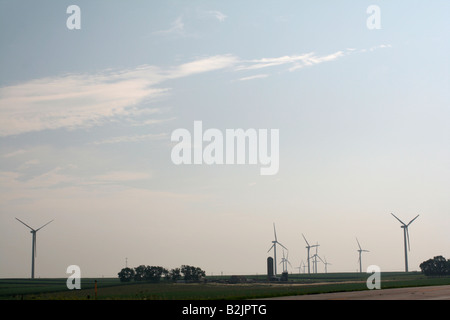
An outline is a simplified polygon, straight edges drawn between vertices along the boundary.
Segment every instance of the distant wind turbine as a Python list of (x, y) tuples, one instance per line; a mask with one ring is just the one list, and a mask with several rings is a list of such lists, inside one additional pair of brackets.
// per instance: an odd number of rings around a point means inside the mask
[(38, 229), (34, 229), (29, 226), (25, 223), (17, 218), (16, 219), (30, 229), (31, 229), (32, 237), (32, 263), (31, 274), (31, 278), (34, 279), (35, 269), (35, 257), (37, 256), (36, 243), (36, 235), (37, 231), (38, 231), (53, 221), (53, 220), (50, 221), (39, 228)]
[(268, 251), (269, 253), (272, 249), (273, 247), (274, 253), (274, 272), (275, 276), (277, 275), (277, 271), (276, 254), (276, 246), (277, 244), (284, 248), (284, 249), (289, 250), (279, 242), (277, 240), (275, 225), (275, 223), (273, 224), (274, 230), (274, 236), (275, 240), (271, 242), (274, 244), (271, 247)]
[(404, 241), (405, 261), (405, 272), (408, 272), (408, 261), (407, 252), (409, 249), (410, 251), (410, 245), (408, 228), (409, 226), (419, 215), (418, 215), (407, 224), (406, 224), (403, 222), (397, 217), (392, 213), (391, 214), (403, 225), (400, 227), (404, 229)]
[(324, 263), (325, 267), (325, 273), (327, 273), (327, 265), (331, 265), (331, 263), (328, 263), (326, 259), (326, 258), (325, 256), (323, 260), (319, 257), (322, 262)]
[(362, 273), (362, 260), (361, 255), (362, 257), (362, 252), (370, 252), (367, 250), (363, 250), (361, 247), (359, 242), (357, 238), (356, 239), (356, 240), (358, 244), (359, 249), (357, 250), (359, 253), (359, 260), (358, 260), (360, 267), (360, 273)]
[(291, 267), (292, 269), (292, 266), (289, 260), (288, 259), (289, 252), (288, 251), (286, 256), (285, 258), (284, 249), (283, 251), (283, 258), (281, 260), (280, 264), (282, 264), (283, 268), (283, 272), (288, 272), (287, 269), (287, 265), (288, 263)]
[(317, 259), (318, 257), (321, 261), (322, 260), (318, 254), (317, 255), (318, 247), (318, 243), (314, 246), (316, 247), (316, 251), (314, 255), (310, 258), (313, 259), (314, 257), (313, 264), (313, 269), (314, 273), (318, 274), (317, 273)]
[(299, 275), (301, 272), (302, 267), (303, 269), (303, 273), (305, 273), (305, 270), (306, 266), (303, 260), (301, 260), (301, 262), (298, 268), (297, 266), (296, 268), (299, 269)]
[(308, 270), (308, 274), (310, 274), (310, 248), (319, 246), (317, 245), (310, 246), (304, 235), (302, 234), (303, 237), (307, 245), (306, 247), (307, 249), (307, 254)]

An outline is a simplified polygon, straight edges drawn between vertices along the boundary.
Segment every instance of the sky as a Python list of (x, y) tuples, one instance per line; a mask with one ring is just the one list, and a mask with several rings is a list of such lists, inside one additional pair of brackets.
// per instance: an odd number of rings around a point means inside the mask
[[(317, 254), (328, 261), (328, 272), (355, 272), (359, 269), (356, 237), (367, 252), (363, 254), (363, 269), (375, 264), (383, 271), (404, 271), (403, 229), (392, 213), (406, 223), (421, 214), (410, 226), (409, 270), (419, 270), (419, 263), (438, 255), (450, 258), (450, 62), (450, 2), (443, 0), (297, 1), (213, 1), (24, 1), (0, 0), (0, 278), (31, 277), (31, 233), (16, 217), (35, 229), (54, 219), (37, 234), (36, 277), (68, 277), (67, 266), (79, 265), (82, 277), (116, 277), (121, 268), (151, 265), (173, 269), (187, 264), (202, 268), (207, 275), (264, 274), (276, 224), (277, 240), (289, 249), (289, 272), (298, 273), (301, 261), (306, 262), (307, 255), (302, 233), (311, 244), (320, 244)], [(201, 121), (204, 132), (210, 128), (225, 135), (226, 130), (279, 130), (278, 172), (270, 175), (261, 175), (262, 164), (175, 164), (171, 155), (178, 142), (171, 138), (174, 131), (182, 128), (194, 135), (195, 121)], [(190, 145), (192, 151), (207, 147), (208, 142)], [(79, 9), (79, 15), (67, 8), (75, 4)], [(280, 246), (277, 251), (278, 265), (282, 254)], [(375, 5), (378, 11), (367, 10)]]

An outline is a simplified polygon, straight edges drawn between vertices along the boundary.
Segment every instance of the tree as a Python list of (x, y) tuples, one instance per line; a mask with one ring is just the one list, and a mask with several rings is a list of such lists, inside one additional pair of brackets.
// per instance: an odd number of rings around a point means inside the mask
[(134, 268), (135, 273), (134, 278), (135, 281), (144, 281), (145, 279), (146, 267), (145, 265), (141, 265), (139, 266)]
[(180, 280), (182, 276), (181, 275), (181, 269), (179, 268), (174, 268), (176, 269), (171, 269), (168, 275), (168, 279), (174, 281)]
[(135, 271), (133, 269), (126, 267), (128, 268), (123, 268), (118, 274), (118, 276), (121, 282), (129, 282), (133, 279), (135, 275)]
[(181, 273), (183, 274), (184, 278), (184, 280), (189, 281), (200, 281), (204, 276), (205, 278), (205, 272), (201, 269), (197, 267), (185, 265), (182, 265), (181, 268)]
[(162, 267), (156, 266), (148, 266), (146, 267), (145, 268), (145, 274), (144, 279), (147, 281), (155, 282), (159, 282), (161, 278), (162, 275), (168, 271)]
[(120, 281), (124, 282), (128, 282), (132, 280), (137, 282), (141, 281), (160, 282), (163, 276), (167, 281), (176, 281), (182, 279), (189, 281), (199, 281), (205, 277), (205, 271), (197, 267), (185, 265), (183, 265), (179, 268), (171, 269), (170, 271), (162, 267), (158, 266), (152, 266), (140, 265), (134, 269), (128, 268), (123, 268), (118, 274)]
[(433, 276), (450, 275), (450, 260), (446, 260), (443, 256), (436, 256), (432, 259), (430, 259), (420, 264), (421, 272), (428, 276)]

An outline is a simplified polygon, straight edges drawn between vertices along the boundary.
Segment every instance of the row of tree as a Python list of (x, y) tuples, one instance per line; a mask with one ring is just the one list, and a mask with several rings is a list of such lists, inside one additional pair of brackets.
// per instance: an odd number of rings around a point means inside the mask
[(196, 282), (202, 280), (205, 276), (205, 272), (200, 268), (192, 266), (187, 265), (183, 265), (179, 268), (168, 270), (162, 267), (158, 266), (149, 266), (141, 265), (134, 268), (124, 268), (117, 274), (121, 282), (139, 281), (143, 281), (152, 282), (156, 283), (161, 281), (161, 278), (163, 278), (167, 281), (172, 281), (174, 282), (180, 280), (191, 281)]
[(420, 264), (420, 268), (423, 274), (429, 276), (435, 276), (450, 275), (450, 260), (446, 260), (443, 256), (437, 256), (432, 259), (427, 260)]

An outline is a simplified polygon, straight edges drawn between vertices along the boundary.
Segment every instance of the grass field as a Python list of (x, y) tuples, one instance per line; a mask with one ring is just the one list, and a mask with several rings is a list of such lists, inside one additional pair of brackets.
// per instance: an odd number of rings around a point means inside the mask
[[(94, 281), (97, 280), (97, 299), (154, 300), (229, 300), (252, 299), (279, 296), (310, 294), (345, 291), (367, 290), (366, 281), (369, 274), (351, 273), (330, 273), (326, 274), (304, 275), (289, 274), (289, 281), (284, 283), (278, 282), (267, 283), (264, 276), (246, 276), (247, 283), (230, 284), (225, 281), (231, 278), (227, 276), (209, 276), (206, 283), (168, 283), (162, 282), (157, 284), (147, 283), (137, 283), (133, 282), (125, 284), (114, 278), (82, 279), (81, 290), (68, 290), (66, 286), (66, 279), (0, 279), (0, 299), (13, 300), (21, 299), (28, 300), (32, 299), (41, 300), (76, 300), (95, 299)], [(450, 277), (433, 278), (424, 276), (420, 273), (411, 273), (394, 272), (381, 274), (382, 288), (407, 287), (437, 285), (450, 285)]]

